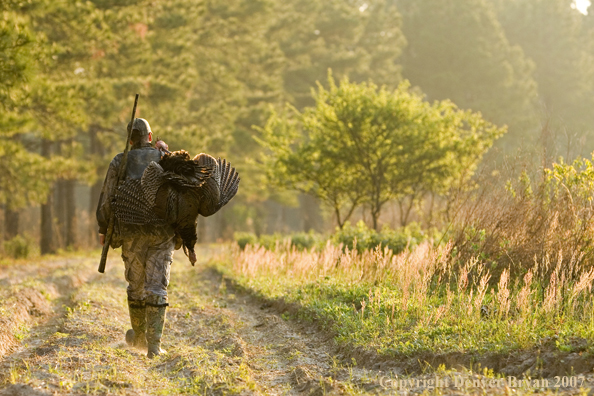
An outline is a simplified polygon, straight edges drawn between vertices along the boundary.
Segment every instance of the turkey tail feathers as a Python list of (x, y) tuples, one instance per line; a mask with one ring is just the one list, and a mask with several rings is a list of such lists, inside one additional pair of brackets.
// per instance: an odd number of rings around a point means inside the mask
[(229, 163), (224, 159), (219, 158), (217, 162), (220, 173), (220, 197), (219, 208), (226, 204), (235, 196), (237, 192), (240, 179), (238, 174), (235, 168), (231, 167), (230, 163)]
[(116, 189), (113, 205), (115, 214), (119, 221), (126, 224), (143, 225), (161, 225), (165, 224), (163, 219), (153, 216), (152, 208), (147, 200), (141, 185), (141, 181), (136, 179), (128, 179)]
[(217, 159), (205, 153), (201, 153), (192, 158), (195, 162), (202, 166), (213, 169), (212, 180), (205, 184), (202, 190), (202, 196), (203, 202), (201, 214), (204, 216), (209, 216), (213, 214), (230, 201), (237, 193), (240, 179), (236, 169), (231, 166), (229, 162), (224, 159), (219, 158)]
[(152, 161), (147, 167), (144, 172), (141, 179), (141, 184), (142, 190), (147, 201), (150, 207), (154, 206), (157, 193), (159, 189), (164, 182), (164, 171), (162, 167), (156, 162)]

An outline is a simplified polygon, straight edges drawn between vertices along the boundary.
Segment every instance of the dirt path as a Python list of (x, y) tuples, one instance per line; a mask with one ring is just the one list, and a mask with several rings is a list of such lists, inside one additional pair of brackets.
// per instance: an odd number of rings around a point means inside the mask
[(206, 269), (199, 275), (211, 285), (211, 293), (220, 299), (221, 313), (231, 320), (236, 331), (234, 335), (226, 340), (239, 353), (249, 357), (254, 378), (266, 394), (277, 395), (309, 394), (318, 395), (331, 393), (338, 394), (352, 394), (381, 389), (378, 379), (384, 372), (362, 369), (353, 365), (345, 366), (335, 354), (336, 350), (330, 336), (317, 330), (312, 324), (295, 321), (280, 313), (268, 303), (264, 303), (255, 297), (234, 288), (233, 284), (214, 271)]
[[(388, 379), (398, 373), (384, 372), (372, 367), (361, 367), (343, 357), (331, 338), (309, 322), (289, 317), (285, 311), (240, 290), (206, 264), (214, 251), (204, 248), (198, 253), (204, 260), (192, 268), (182, 254), (176, 254), (170, 289), (170, 301), (163, 345), (168, 353), (152, 361), (145, 357), (146, 352), (130, 348), (124, 343), (124, 332), (129, 328), (122, 264), (116, 254), (111, 254), (107, 272), (101, 275), (96, 272), (96, 257), (67, 259), (5, 268), (0, 266), (0, 283), (3, 300), (0, 304), (4, 326), (0, 332), (9, 342), (0, 353), (0, 395), (70, 395), (89, 394), (156, 395), (198, 394), (285, 395), (418, 394), (428, 390), (426, 381), (438, 376), (443, 379), (449, 378), (451, 386), (433, 391), (438, 394), (461, 394), (476, 393), (477, 389), (464, 389), (454, 386), (454, 378), (473, 379), (486, 378), (469, 372), (442, 371), (406, 378), (408, 382), (404, 388), (395, 389)], [(480, 393), (495, 394), (523, 393), (520, 389), (499, 387)], [(564, 393), (578, 393), (578, 388), (566, 389)], [(534, 387), (524, 393), (534, 393)]]
[[(10, 395), (89, 394), (272, 394), (359, 394), (364, 371), (343, 369), (311, 330), (306, 329), (271, 312), (247, 294), (237, 295), (230, 291), (220, 277), (203, 263), (193, 268), (179, 254), (172, 270), (170, 300), (164, 342), (168, 354), (154, 360), (147, 359), (142, 351), (129, 348), (122, 339), (128, 325), (124, 282), (119, 261), (113, 254), (104, 275), (96, 274), (95, 259), (69, 259), (62, 262), (42, 263), (37, 271), (34, 265), (18, 268), (13, 266), (1, 272), (0, 279), (7, 286), (3, 289), (23, 312), (22, 317), (13, 314), (10, 329), (14, 345), (7, 349), (0, 360), (0, 394)], [(203, 250), (202, 255), (206, 260), (210, 254)]]

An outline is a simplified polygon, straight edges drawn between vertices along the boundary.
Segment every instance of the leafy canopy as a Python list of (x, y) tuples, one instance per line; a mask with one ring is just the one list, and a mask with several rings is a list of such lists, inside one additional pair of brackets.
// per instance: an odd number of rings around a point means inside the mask
[(266, 158), (269, 178), (278, 185), (299, 190), (319, 198), (331, 207), (341, 228), (357, 207), (363, 204), (369, 207), (375, 230), (379, 227), (378, 221), (383, 205), (388, 201), (404, 197), (420, 198), (426, 192), (444, 193), (451, 187), (470, 178), (482, 156), (495, 140), (505, 132), (505, 128), (499, 128), (483, 119), (480, 113), (460, 110), (450, 101), (437, 101), (432, 104), (424, 100), (423, 96), (412, 91), (408, 82), (402, 82), (394, 92), (371, 83), (353, 83), (345, 78), (337, 85), (330, 73), (327, 90), (320, 84), (314, 93), (315, 105), (301, 112), (289, 105), (283, 114), (273, 112), (263, 130), (263, 142), (273, 154)]

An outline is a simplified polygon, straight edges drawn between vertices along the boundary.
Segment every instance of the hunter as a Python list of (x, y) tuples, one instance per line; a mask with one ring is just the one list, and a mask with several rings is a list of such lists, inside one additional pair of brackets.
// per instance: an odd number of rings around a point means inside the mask
[[(166, 308), (168, 304), (167, 288), (169, 283), (170, 272), (176, 241), (176, 234), (171, 225), (161, 222), (142, 225), (125, 223), (119, 220), (114, 227), (114, 236), (111, 243), (112, 247), (122, 247), (122, 256), (125, 266), (125, 278), (128, 283), (127, 294), (130, 319), (132, 328), (126, 332), (126, 341), (129, 345), (141, 348), (148, 347), (147, 357), (151, 358), (164, 352), (161, 348), (161, 339), (163, 332)], [(159, 162), (163, 154), (169, 150), (163, 141), (157, 141), (155, 149), (152, 145), (152, 132), (147, 119), (135, 118), (132, 127), (130, 148), (127, 158), (125, 180), (140, 180), (144, 171), (152, 161)], [(109, 220), (113, 213), (112, 202), (109, 202), (116, 184), (118, 170), (124, 153), (119, 153), (114, 157), (109, 166), (99, 200), (96, 213), (98, 222), (100, 243), (104, 245)]]

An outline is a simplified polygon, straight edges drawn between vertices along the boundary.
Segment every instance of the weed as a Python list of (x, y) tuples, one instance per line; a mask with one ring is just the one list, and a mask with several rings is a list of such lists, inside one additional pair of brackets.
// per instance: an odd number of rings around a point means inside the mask
[(29, 327), (25, 323), (21, 323), (14, 332), (14, 335), (16, 339), (20, 341), (24, 340), (29, 333)]

